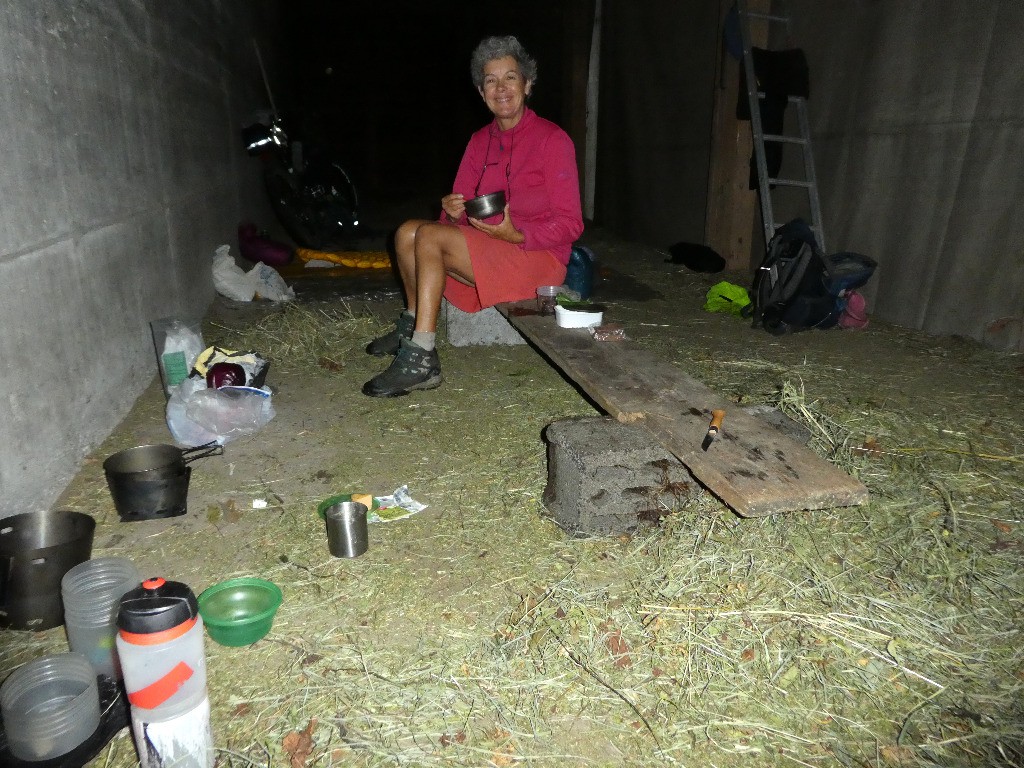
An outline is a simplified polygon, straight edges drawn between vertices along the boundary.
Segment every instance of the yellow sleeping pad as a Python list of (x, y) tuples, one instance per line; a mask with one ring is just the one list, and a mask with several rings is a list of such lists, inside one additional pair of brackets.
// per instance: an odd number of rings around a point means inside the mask
[(390, 268), (391, 262), (387, 252), (328, 252), (296, 247), (295, 253), (297, 258), (304, 262), (316, 260), (327, 261), (351, 268), (368, 269), (385, 269)]

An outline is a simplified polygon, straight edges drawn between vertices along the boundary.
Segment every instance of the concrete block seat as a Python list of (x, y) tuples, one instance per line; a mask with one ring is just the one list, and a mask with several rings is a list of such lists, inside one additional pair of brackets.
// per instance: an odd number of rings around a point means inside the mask
[(490, 307), (475, 313), (467, 313), (451, 305), (447, 300), (442, 300), (442, 316), (448, 341), (453, 346), (457, 347), (487, 345), (514, 345), (527, 343), (523, 337), (496, 308)]
[(574, 534), (609, 534), (633, 531), (640, 521), (656, 522), (662, 516), (674, 510), (701, 489), (682, 463), (641, 428), (619, 422), (611, 417), (569, 417), (546, 426), (544, 436), (547, 443), (548, 475), (543, 501), (552, 518), (565, 530)]

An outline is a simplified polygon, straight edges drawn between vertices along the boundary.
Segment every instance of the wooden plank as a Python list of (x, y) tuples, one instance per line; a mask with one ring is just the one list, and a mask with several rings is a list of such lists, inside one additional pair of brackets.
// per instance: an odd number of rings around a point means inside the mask
[[(747, 414), (706, 386), (629, 341), (597, 342), (586, 329), (559, 329), (553, 318), (538, 316), (532, 301), (497, 306), (514, 327), (593, 399), (600, 407), (620, 421), (642, 425), (689, 469), (695, 478), (743, 517), (760, 517), (784, 512), (856, 505), (867, 502), (868, 494), (865, 485), (758, 418)], [(706, 452), (701, 449), (713, 408), (727, 410), (722, 433)]]

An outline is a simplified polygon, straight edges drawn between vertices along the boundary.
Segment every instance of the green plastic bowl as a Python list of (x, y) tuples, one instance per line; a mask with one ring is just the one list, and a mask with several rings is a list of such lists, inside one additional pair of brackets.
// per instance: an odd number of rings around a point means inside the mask
[(264, 637), (270, 630), (275, 615), (283, 599), (281, 591), (274, 583), (261, 579), (244, 577), (232, 579), (213, 585), (202, 592), (198, 599), (199, 611), (210, 637), (221, 645), (238, 647), (252, 644)]
[[(339, 494), (326, 499), (319, 504), (317, 510), (318, 514), (321, 519), (325, 519), (325, 514), (327, 509), (335, 504), (350, 501), (352, 500), (352, 494)], [(379, 509), (379, 503), (376, 497), (374, 497), (369, 511), (374, 511)]]

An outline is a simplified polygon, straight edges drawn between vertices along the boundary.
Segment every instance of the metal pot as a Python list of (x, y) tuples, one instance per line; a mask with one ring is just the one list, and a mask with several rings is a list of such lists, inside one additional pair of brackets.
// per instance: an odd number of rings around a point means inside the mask
[(472, 199), (465, 202), (465, 209), (468, 216), (473, 218), (482, 219), (488, 218), (503, 211), (506, 201), (506, 195), (504, 191), (498, 191), (483, 195)]
[(61, 580), (67, 571), (90, 558), (95, 527), (95, 518), (80, 512), (59, 510), (24, 513), (0, 519), (0, 627), (22, 630), (44, 630), (63, 624), (64, 614), (61, 593)]
[(223, 453), (223, 446), (211, 442), (194, 448), (183, 449), (164, 444), (138, 446), (118, 452), (105, 460), (103, 465), (107, 482), (116, 508), (123, 521), (166, 518), (185, 514), (187, 510), (187, 495), (191, 469), (187, 464), (197, 459)]
[(223, 453), (223, 447), (215, 442), (211, 442), (196, 447), (184, 449), (165, 444), (143, 445), (123, 450), (107, 458), (102, 465), (106, 473), (127, 474), (167, 471), (183, 471), (189, 462), (212, 455)]

